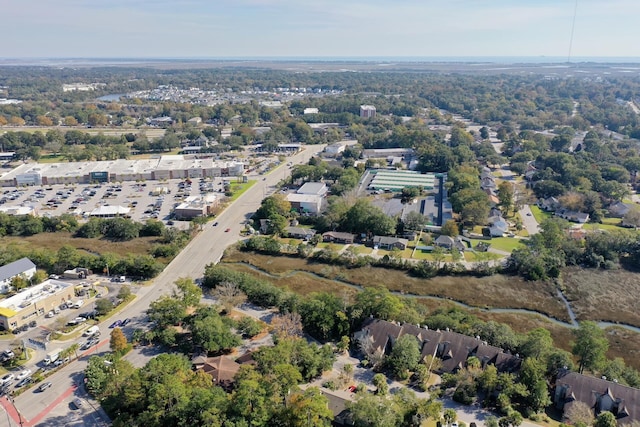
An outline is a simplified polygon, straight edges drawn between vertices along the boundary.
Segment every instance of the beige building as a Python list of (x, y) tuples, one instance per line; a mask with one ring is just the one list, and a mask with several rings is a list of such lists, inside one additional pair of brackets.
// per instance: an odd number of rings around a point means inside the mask
[(201, 196), (195, 196), (187, 197), (183, 203), (175, 207), (174, 214), (176, 218), (184, 219), (207, 216), (213, 213), (213, 209), (217, 206), (218, 202), (216, 195), (212, 193)]
[(42, 283), (26, 289), (15, 295), (0, 301), (0, 326), (7, 330), (14, 329), (44, 316), (49, 312), (60, 306), (61, 304), (72, 300), (75, 296), (74, 285), (62, 281), (49, 279)]

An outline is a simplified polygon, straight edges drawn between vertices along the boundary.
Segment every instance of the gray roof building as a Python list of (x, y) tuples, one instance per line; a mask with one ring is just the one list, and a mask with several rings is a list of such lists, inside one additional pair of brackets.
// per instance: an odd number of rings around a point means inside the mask
[(15, 276), (26, 272), (31, 269), (35, 269), (36, 265), (28, 258), (25, 257), (18, 260), (0, 267), (0, 282), (10, 279)]

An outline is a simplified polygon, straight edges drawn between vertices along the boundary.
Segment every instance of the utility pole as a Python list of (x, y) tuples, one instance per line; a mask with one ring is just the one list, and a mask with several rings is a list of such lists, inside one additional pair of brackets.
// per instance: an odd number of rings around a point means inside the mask
[(15, 405), (15, 403), (13, 397), (9, 396), (7, 396), (7, 400), (10, 402), (17, 413), (19, 417), (19, 419), (20, 427), (24, 427), (24, 423), (20, 412)]

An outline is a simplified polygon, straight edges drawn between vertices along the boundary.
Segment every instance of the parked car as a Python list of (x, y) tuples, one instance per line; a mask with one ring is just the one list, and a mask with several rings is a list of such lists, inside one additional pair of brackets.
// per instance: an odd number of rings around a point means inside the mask
[(109, 327), (109, 328), (114, 329), (112, 328), (120, 327), (122, 325), (122, 321), (120, 320), (116, 320), (116, 321), (112, 323)]
[(131, 320), (130, 318), (125, 318), (121, 323), (120, 327), (121, 325), (122, 327), (127, 325)]
[(83, 403), (81, 399), (77, 397), (73, 400), (74, 405), (76, 408), (77, 409), (81, 409), (83, 407)]
[(16, 377), (17, 380), (22, 380), (25, 378), (30, 376), (32, 372), (30, 369), (24, 369), (23, 371), (19, 372), (17, 376)]
[(45, 382), (41, 384), (37, 389), (39, 392), (43, 392), (44, 391), (52, 386), (52, 383), (50, 382)]
[(29, 384), (34, 380), (30, 377), (25, 377), (27, 378), (24, 378), (15, 385), (15, 388), (19, 388)]
[(13, 374), (11, 373), (9, 373), (0, 378), (0, 385), (3, 385), (11, 383), (15, 378)]

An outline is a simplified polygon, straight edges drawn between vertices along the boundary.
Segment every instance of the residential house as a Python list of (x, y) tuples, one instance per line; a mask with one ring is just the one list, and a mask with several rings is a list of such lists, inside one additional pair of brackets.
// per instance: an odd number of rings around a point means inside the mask
[(466, 249), (466, 246), (459, 237), (454, 238), (450, 236), (444, 235), (440, 235), (434, 242), (435, 246), (441, 247), (450, 250), (453, 248), (457, 248), (458, 250), (463, 251)]
[(324, 242), (330, 242), (344, 244), (353, 244), (356, 236), (354, 234), (342, 232), (331, 231), (323, 233), (322, 237)]
[(485, 190), (488, 189), (493, 189), (497, 188), (497, 186), (493, 177), (493, 176), (489, 175), (491, 176), (486, 176), (483, 178), (481, 178), (481, 182), (480, 185), (481, 189)]
[(226, 356), (217, 356), (219, 357), (207, 358), (206, 360), (199, 369), (211, 376), (214, 384), (228, 390), (233, 386), (235, 376), (238, 372), (241, 365)]
[(619, 218), (623, 218), (632, 208), (634, 204), (619, 202), (617, 202), (609, 206), (608, 210), (609, 214), (613, 217)]
[(569, 221), (583, 224), (589, 221), (590, 216), (586, 213), (582, 212), (572, 211), (564, 209), (560, 209), (555, 212), (555, 215), (560, 217)]
[(500, 215), (496, 215), (488, 218), (489, 229), (489, 233), (491, 237), (501, 237), (509, 231), (509, 225), (505, 219)]
[(311, 239), (316, 233), (316, 231), (312, 229), (291, 226), (285, 227), (288, 237), (293, 238), (307, 240)]
[(542, 209), (546, 211), (554, 211), (560, 207), (560, 203), (558, 199), (554, 197), (549, 197), (547, 198), (538, 200), (537, 205)]
[(404, 238), (391, 237), (387, 236), (374, 236), (373, 241), (374, 247), (381, 249), (390, 250), (394, 249), (405, 250), (408, 245), (408, 240)]
[(25, 257), (0, 267), (0, 293), (5, 293), (11, 290), (11, 282), (14, 277), (22, 276), (28, 280), (36, 273), (36, 265), (28, 258)]
[(362, 348), (367, 347), (369, 351), (384, 355), (392, 351), (394, 343), (403, 335), (415, 336), (419, 343), (422, 358), (433, 355), (443, 361), (439, 373), (453, 373), (466, 366), (468, 358), (474, 356), (479, 359), (483, 368), (489, 365), (494, 365), (499, 372), (517, 372), (520, 368), (521, 362), (520, 358), (491, 345), (477, 337), (472, 337), (454, 332), (447, 331), (433, 330), (411, 324), (402, 324), (375, 319), (367, 319), (362, 328), (354, 337)]
[(344, 152), (346, 148), (346, 144), (343, 142), (336, 142), (336, 143), (326, 146), (324, 150), (324, 155), (330, 157), (335, 157), (339, 155), (340, 153)]
[(597, 416), (600, 412), (608, 411), (614, 414), (620, 426), (628, 425), (635, 421), (640, 421), (640, 389), (621, 385), (615, 380), (592, 377), (565, 370), (559, 373), (555, 385), (555, 392), (553, 397), (556, 408), (566, 413), (575, 402), (581, 402), (585, 404), (593, 411), (593, 415)]

